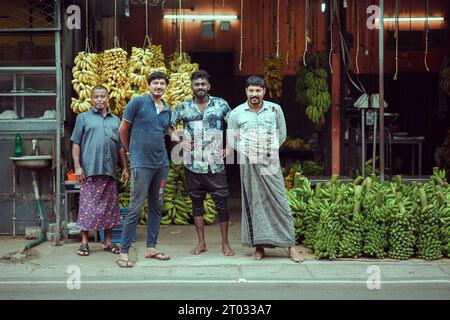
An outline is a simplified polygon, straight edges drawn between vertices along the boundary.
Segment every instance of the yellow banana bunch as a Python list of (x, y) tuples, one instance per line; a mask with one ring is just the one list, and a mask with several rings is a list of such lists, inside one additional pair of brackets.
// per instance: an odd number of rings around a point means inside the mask
[(271, 55), (266, 58), (264, 62), (264, 78), (267, 91), (268, 94), (271, 99), (277, 99), (281, 98), (282, 94), (282, 82), (283, 78), (284, 58), (280, 56)]
[(110, 101), (113, 105), (112, 112), (121, 117), (127, 102), (127, 97), (131, 88), (127, 75), (127, 52), (120, 48), (114, 48), (109, 50), (105, 50), (101, 55), (101, 62), (100, 64), (102, 72), (101, 79), (102, 83), (110, 89), (109, 93)]
[(74, 66), (72, 69), (73, 78), (71, 82), (75, 91), (78, 95), (78, 99), (72, 98), (71, 109), (72, 107), (73, 112), (78, 113), (86, 111), (91, 109), (91, 91), (93, 87), (100, 83), (100, 79), (98, 75), (99, 67), (99, 55), (92, 53), (87, 53), (83, 51), (78, 53), (74, 60)]
[(83, 101), (72, 97), (71, 100), (72, 100), (71, 104), (71, 108), (74, 113), (81, 113), (92, 109), (92, 99), (90, 98), (88, 98), (84, 100)]
[[(182, 63), (177, 65), (177, 54), (174, 54), (172, 59), (169, 63), (170, 67), (169, 67), (172, 72), (169, 78), (169, 86), (164, 96), (165, 101), (170, 105), (172, 109), (181, 103), (187, 100), (192, 99), (193, 93), (191, 87), (191, 81), (190, 79), (193, 72), (199, 69), (199, 65), (196, 63), (190, 63), (190, 58), (185, 52), (183, 56), (186, 60)], [(172, 69), (176, 67), (176, 70)]]
[(299, 138), (288, 138), (282, 146), (283, 149), (297, 151), (301, 150), (304, 145), (305, 145), (305, 141), (303, 139)]

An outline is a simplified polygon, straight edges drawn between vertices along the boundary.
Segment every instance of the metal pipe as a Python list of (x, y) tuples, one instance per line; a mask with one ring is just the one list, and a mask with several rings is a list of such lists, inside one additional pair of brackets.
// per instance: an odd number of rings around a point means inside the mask
[(365, 142), (366, 144), (365, 137), (365, 109), (361, 109), (362, 113), (361, 123), (361, 140), (362, 154), (361, 156), (362, 160), (362, 164), (361, 168), (362, 172), (362, 177), (365, 178), (365, 168), (366, 150), (365, 146), (366, 148)]
[(384, 0), (379, 0), (380, 15), (379, 24), (379, 105), (380, 137), (379, 147), (380, 163), (380, 171), (381, 183), (384, 183), (385, 159), (385, 153), (384, 120)]
[(56, 233), (55, 242), (56, 246), (60, 244), (60, 234), (61, 220), (60, 218), (61, 208), (61, 156), (60, 158), (61, 150), (61, 127), (63, 124), (61, 117), (61, 110), (64, 105), (62, 99), (63, 95), (62, 76), (62, 68), (61, 51), (60, 47), (61, 43), (61, 36), (60, 32), (61, 28), (61, 20), (60, 11), (61, 1), (55, 1), (56, 6), (55, 15), (58, 30), (55, 33), (55, 62), (57, 91), (59, 93), (56, 99), (56, 118), (57, 122), (56, 133), (56, 170), (56, 183), (55, 190), (56, 188), (55, 207), (56, 224), (55, 233)]
[(38, 215), (39, 216), (41, 231), (40, 229), (40, 234), (38, 239), (33, 241), (29, 243), (23, 248), (22, 253), (26, 252), (26, 251), (35, 246), (45, 241), (45, 224), (44, 213), (42, 205), (40, 198), (36, 175), (37, 175), (36, 171), (32, 169), (31, 173), (32, 177), (32, 181), (34, 193), (36, 199)]

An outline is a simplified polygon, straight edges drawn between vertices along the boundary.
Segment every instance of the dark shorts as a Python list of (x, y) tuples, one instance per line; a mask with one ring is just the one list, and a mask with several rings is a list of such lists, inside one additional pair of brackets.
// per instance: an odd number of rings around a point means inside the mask
[(205, 199), (206, 193), (210, 193), (211, 196), (216, 196), (222, 198), (228, 197), (229, 193), (227, 183), (226, 171), (225, 170), (221, 172), (212, 174), (214, 173), (201, 174), (195, 173), (185, 168), (185, 174), (187, 185), (188, 193), (191, 198), (200, 198)]

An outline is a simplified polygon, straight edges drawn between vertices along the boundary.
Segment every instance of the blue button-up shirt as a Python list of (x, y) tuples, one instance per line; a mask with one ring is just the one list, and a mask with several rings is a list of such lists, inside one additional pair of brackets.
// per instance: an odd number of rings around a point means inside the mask
[(156, 110), (155, 105), (150, 95), (145, 95), (133, 99), (128, 103), (123, 116), (124, 120), (132, 124), (131, 130), (130, 141), (131, 168), (144, 168), (157, 169), (163, 167), (169, 166), (167, 151), (165, 141), (165, 136), (168, 131), (171, 115), (171, 110), (165, 101), (163, 101), (164, 109), (158, 114)]
[(197, 173), (215, 173), (222, 172), (225, 168), (223, 158), (219, 156), (220, 151), (225, 148), (223, 142), (225, 126), (225, 118), (231, 110), (227, 102), (223, 99), (211, 96), (209, 96), (209, 101), (204, 110), (203, 115), (193, 99), (184, 102), (176, 107), (172, 114), (171, 126), (175, 127), (182, 120), (185, 126), (185, 136), (194, 142), (194, 151), (185, 154), (183, 160), (185, 167), (191, 171)]
[(82, 113), (77, 116), (74, 130), (71, 137), (72, 142), (81, 146), (81, 156), (80, 163), (86, 177), (97, 175), (107, 175), (116, 178), (116, 170), (118, 159), (118, 153), (120, 146), (118, 130), (120, 125), (120, 119), (109, 111), (104, 118), (97, 108), (92, 109), (92, 110)]

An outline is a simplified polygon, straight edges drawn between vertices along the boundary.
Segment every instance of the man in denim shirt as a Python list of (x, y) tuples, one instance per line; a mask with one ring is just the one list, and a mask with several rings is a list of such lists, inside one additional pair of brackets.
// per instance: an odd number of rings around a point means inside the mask
[(162, 97), (167, 87), (169, 81), (165, 73), (155, 72), (149, 75), (148, 80), (150, 94), (132, 99), (127, 105), (119, 131), (121, 141), (131, 158), (131, 196), (128, 214), (125, 218), (120, 251), (121, 255), (117, 263), (121, 267), (132, 267), (133, 265), (129, 258), (128, 252), (136, 233), (136, 229), (144, 203), (146, 197), (148, 197), (147, 244), (146, 258), (152, 258), (160, 260), (169, 260), (169, 256), (157, 250), (156, 246), (162, 212), (163, 200), (169, 164), (165, 142), (165, 136), (168, 131), (171, 115), (171, 110)]
[[(192, 199), (193, 213), (199, 243), (190, 253), (199, 254), (207, 250), (204, 234), (204, 211), (203, 204), (207, 192), (211, 194), (219, 213), (219, 221), (222, 238), (222, 251), (225, 256), (235, 255), (228, 242), (228, 231), (229, 215), (227, 201), (228, 191), (225, 168), (223, 159), (225, 155), (223, 147), (223, 141), (225, 121), (226, 116), (231, 110), (227, 102), (222, 99), (208, 95), (210, 88), (210, 76), (205, 70), (198, 70), (192, 74), (191, 79), (194, 98), (184, 102), (176, 107), (172, 115), (171, 126), (175, 127), (180, 121), (184, 122), (185, 128), (183, 142), (185, 173), (189, 195)], [(174, 138), (179, 141), (179, 137)]]

